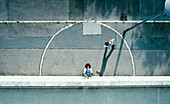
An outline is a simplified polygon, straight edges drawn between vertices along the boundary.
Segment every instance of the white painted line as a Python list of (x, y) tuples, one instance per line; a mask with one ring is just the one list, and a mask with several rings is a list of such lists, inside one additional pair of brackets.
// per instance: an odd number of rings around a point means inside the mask
[(40, 72), (40, 77), (42, 74), (42, 67), (44, 59), (45, 54), (47, 49), (49, 46), (51, 42), (57, 34), (58, 34), (62, 31), (72, 26), (74, 24), (71, 24), (63, 28), (53, 35), (49, 41), (48, 42), (43, 52), (41, 59), (39, 68)]
[(119, 32), (115, 29), (105, 24), (99, 23), (100, 24), (112, 30), (118, 34), (121, 38), (121, 40), (122, 38), (125, 44), (128, 49), (132, 62), (132, 69), (133, 67), (132, 72), (133, 72), (132, 75), (135, 76), (136, 72), (134, 59), (130, 48), (127, 42)]
[[(65, 20), (61, 21), (0, 21), (0, 23), (4, 24), (5, 23), (9, 24), (7, 23), (11, 24), (9, 23), (22, 23), (20, 24), (25, 23), (60, 23), (58, 24), (63, 23), (78, 23), (89, 22), (90, 24), (90, 22), (94, 23), (98, 22), (103, 23), (138, 23), (143, 21), (141, 20), (136, 21), (134, 20), (126, 21), (112, 20), (88, 20), (90, 21), (86, 20), (79, 21), (75, 20)], [(147, 23), (170, 23), (170, 21), (157, 21), (150, 20), (150, 21), (145, 22)]]
[[(105, 24), (104, 24), (97, 22), (97, 23), (106, 27), (112, 30), (118, 34), (123, 40), (125, 44), (128, 49), (132, 62), (132, 69), (133, 67), (132, 71), (134, 73), (132, 73), (134, 77), (136, 72), (135, 70), (137, 70), (135, 68), (135, 64), (133, 56), (129, 46), (126, 40), (124, 39), (123, 38), (123, 37), (118, 31), (111, 27)], [(64, 27), (66, 28), (63, 28), (53, 35), (49, 41), (48, 42), (45, 48), (41, 57), (39, 68), (40, 72), (40, 77), (42, 74), (42, 68), (44, 60), (45, 54), (46, 54), (46, 50), (47, 50), (50, 44), (56, 35), (60, 33), (62, 31), (72, 26), (73, 26), (73, 24), (69, 24), (71, 25)]]
[(101, 25), (96, 23), (85, 23), (84, 21), (83, 26), (83, 35), (101, 35), (102, 34), (101, 29)]

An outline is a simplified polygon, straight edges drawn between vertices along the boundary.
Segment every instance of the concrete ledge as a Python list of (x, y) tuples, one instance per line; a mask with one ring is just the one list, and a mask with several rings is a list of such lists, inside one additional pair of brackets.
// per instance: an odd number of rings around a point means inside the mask
[(0, 76), (0, 88), (4, 88), (11, 87), (13, 88), (18, 87), (48, 87), (67, 88), (72, 88), (91, 87), (170, 87), (170, 77), (166, 76), (151, 76), (147, 77), (141, 76), (134, 77), (130, 76), (116, 77), (96, 77), (98, 76), (93, 77), (90, 79), (84, 79), (83, 77), (77, 76)]

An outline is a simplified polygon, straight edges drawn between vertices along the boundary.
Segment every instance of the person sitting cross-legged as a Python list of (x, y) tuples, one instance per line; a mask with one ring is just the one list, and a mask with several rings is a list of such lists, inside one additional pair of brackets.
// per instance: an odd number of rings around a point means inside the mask
[(90, 62), (89, 64), (88, 62), (86, 65), (85, 63), (85, 68), (83, 72), (83, 76), (86, 78), (89, 78), (93, 76), (93, 72), (91, 66)]

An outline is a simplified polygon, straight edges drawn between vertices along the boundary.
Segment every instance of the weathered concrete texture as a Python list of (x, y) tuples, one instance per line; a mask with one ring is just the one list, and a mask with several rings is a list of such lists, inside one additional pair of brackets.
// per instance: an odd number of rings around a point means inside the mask
[[(115, 32), (111, 31), (113, 30), (108, 29), (105, 27), (102, 28), (103, 33), (102, 36), (83, 36), (82, 27), (83, 29), (82, 24), (76, 24), (76, 25), (60, 33), (54, 40), (51, 45), (51, 48), (102, 48), (105, 41), (107, 41), (110, 39), (115, 37)], [(24, 28), (25, 31), (21, 32), (21, 35), (20, 34), (21, 29), (16, 29), (16, 32), (10, 32), (11, 34), (11, 36), (14, 35), (14, 37), (4, 37), (0, 37), (1, 42), (0, 43), (0, 47), (3, 48), (44, 48), (49, 39), (49, 37), (40, 37), (42, 35), (47, 35), (44, 33), (45, 34), (38, 33), (40, 34), (34, 34), (38, 32), (35, 31), (40, 31), (41, 33), (41, 28), (37, 30), (34, 30), (33, 26), (31, 29), (33, 30), (32, 33), (26, 32), (28, 31), (27, 28)], [(37, 36), (39, 37), (15, 37), (16, 36), (24, 36), (24, 33), (29, 34), (27, 35), (32, 34), (29, 36)], [(54, 33), (52, 34), (51, 32), (50, 36), (54, 35)], [(45, 31), (47, 33), (48, 31), (49, 30)], [(6, 36), (10, 36), (10, 33), (9, 35)], [(91, 46), (93, 47), (88, 47)], [(74, 37), (76, 38), (73, 38)]]
[(145, 24), (144, 24), (135, 28), (133, 31), (133, 49), (136, 50), (136, 49), (143, 50), (169, 50), (170, 48), (170, 30), (169, 28), (170, 24), (168, 23), (163, 23), (165, 24), (159, 23), (147, 23)]
[(104, 10), (105, 6), (105, 0), (84, 0), (84, 20), (102, 20), (104, 15), (105, 9)]
[[(122, 37), (123, 35), (123, 31), (132, 26), (132, 23), (117, 23), (117, 30), (120, 34), (121, 32)], [(118, 49), (122, 49), (120, 48), (124, 49), (127, 49), (127, 47), (121, 37), (117, 35), (116, 38), (117, 45), (116, 43), (117, 50)], [(132, 31), (128, 31), (125, 36), (125, 38), (130, 48), (132, 49), (132, 43), (133, 45), (132, 40)]]
[(170, 50), (170, 38), (133, 38), (133, 49), (136, 50)]
[(113, 38), (115, 38), (115, 32), (114, 32), (111, 30), (105, 27), (101, 26), (102, 35), (93, 36), (91, 35), (83, 35), (83, 25), (81, 22), (79, 25), (79, 23), (69, 28), (64, 31), (63, 31), (54, 38), (49, 47), (50, 48), (80, 48), (97, 49), (103, 49), (104, 43), (104, 42), (108, 41)]
[[(165, 0), (113, 0), (47, 0), (16, 0), (0, 0), (0, 11), (1, 9), (0, 16), (0, 20), (120, 20), (121, 16), (121, 14), (126, 14), (127, 16), (127, 20), (143, 20), (164, 10), (164, 4)], [(157, 18), (154, 20), (170, 20), (170, 18), (166, 15)]]
[(46, 23), (27, 23), (23, 24), (0, 24), (0, 31), (1, 29), (0, 36), (3, 37), (28, 37), (26, 36), (35, 37), (49, 37), (49, 36), (51, 37), (52, 36), (61, 29), (66, 26), (70, 24), (68, 23), (63, 23), (59, 24), (55, 23), (56, 24)]
[(9, 0), (9, 20), (69, 20), (69, 0), (28, 0)]
[(95, 72), (98, 71), (102, 77), (102, 75), (108, 76), (117, 75), (132, 75), (132, 65), (130, 56), (128, 51), (124, 50), (123, 49), (122, 54), (116, 70), (115, 71), (116, 60), (118, 55), (118, 51), (114, 50), (112, 51), (108, 49), (102, 50), (83, 50), (85, 49), (80, 50), (74, 49), (75, 50), (64, 49), (60, 50), (54, 49), (49, 49), (46, 54), (44, 62), (42, 71), (42, 75), (46, 75), (69, 76), (69, 75), (78, 76), (82, 74), (84, 67), (84, 65), (88, 62), (90, 62), (92, 65), (93, 70), (96, 76), (98, 76), (99, 75)]
[(89, 0), (85, 0), (84, 3), (84, 19), (87, 20), (120, 20), (121, 15), (122, 14), (120, 13), (125, 14), (127, 15), (127, 19), (130, 20), (134, 20), (138, 19), (139, 0), (118, 0), (120, 1), (113, 0), (115, 1), (111, 0), (92, 0), (94, 1)]
[[(166, 103), (170, 103), (170, 99), (169, 98), (170, 96), (169, 92), (170, 90), (168, 91), (168, 88), (159, 89), (158, 91), (159, 91), (160, 96), (159, 96), (159, 102), (160, 104), (166, 104)], [(168, 92), (168, 93), (167, 92)], [(165, 97), (164, 97), (165, 96)]]
[[(140, 20), (148, 18), (161, 12), (162, 11), (164, 11), (164, 6), (165, 0), (140, 0), (140, 4), (138, 5), (140, 5), (139, 10), (139, 18)], [(170, 20), (170, 18), (166, 15), (162, 16), (159, 17), (154, 19), (155, 20)]]
[(105, 0), (105, 14), (104, 18), (107, 20), (120, 20), (121, 16), (121, 13), (124, 14), (128, 15), (127, 16), (127, 20), (137, 20), (138, 18), (139, 2), (139, 0)]
[[(50, 37), (56, 33), (60, 29), (68, 24), (20, 24), (1, 24), (0, 27), (4, 28), (2, 33), (0, 33), (1, 37), (0, 38), (1, 42), (0, 43), (0, 48), (44, 48), (48, 41)], [(101, 25), (101, 29), (99, 32), (103, 34), (99, 35), (92, 35), (95, 31), (95, 33), (99, 31), (98, 30), (94, 31), (94, 29), (92, 34), (84, 35), (83, 34), (83, 25), (82, 23), (78, 23), (67, 29), (58, 34), (50, 44), (50, 48), (84, 48), (99, 49), (103, 49), (104, 42), (108, 41), (113, 38), (114, 38), (116, 42), (115, 41), (116, 46), (115, 49), (119, 49), (121, 44), (121, 40), (122, 40), (119, 35), (114, 32), (113, 30), (109, 29), (108, 28)], [(125, 24), (121, 23), (119, 24), (115, 24), (115, 23), (111, 25), (113, 26), (111, 27), (115, 29), (118, 28), (118, 32), (123, 33), (123, 30), (127, 28), (132, 25), (131, 23)], [(131, 31), (126, 34), (126, 38), (125, 38), (130, 47), (132, 47), (132, 33)], [(127, 49), (127, 48), (123, 41), (123, 48), (121, 49)], [(91, 28), (90, 26), (85, 29)]]
[(83, 13), (84, 15), (84, 0), (69, 0), (69, 20), (83, 20), (83, 15), (84, 17)]
[(136, 38), (170, 38), (170, 31), (169, 26), (170, 28), (170, 23), (147, 23), (143, 24), (133, 29), (133, 37)]
[(8, 20), (8, 4), (7, 0), (0, 0), (0, 21)]
[(170, 75), (170, 63), (169, 65), (170, 61), (170, 53), (169, 55), (170, 51), (169, 50), (165, 51), (167, 50), (147, 50), (149, 51), (145, 50), (137, 50), (133, 51), (134, 58), (136, 66), (136, 75), (145, 75), (145, 76), (149, 75), (153, 76), (151, 75), (165, 75), (163, 76), (167, 75)]
[(110, 88), (86, 89), (80, 89), (82, 88), (76, 89), (60, 89), (52, 88), (42, 89), (44, 88), (38, 89), (21, 88), (19, 89), (12, 88), (10, 89), (0, 89), (1, 104), (12, 104), (10, 103), (17, 104), (38, 104), (36, 103), (45, 104), (52, 104), (56, 103), (63, 104), (87, 104), (87, 99), (90, 99), (90, 102), (93, 102), (93, 104), (113, 104), (113, 102), (117, 104), (165, 104), (169, 104), (170, 100), (169, 98), (170, 96), (170, 89), (168, 88)]
[(40, 58), (42, 51), (42, 50), (23, 49), (0, 49), (0, 75), (39, 75), (39, 66)]
[(0, 37), (0, 48), (15, 49), (38, 49), (36, 48), (40, 49), (38, 48), (44, 49), (47, 43), (50, 38), (44, 37)]
[[(80, 75), (83, 69), (86, 62), (91, 62), (94, 68), (94, 72), (98, 71), (100, 75), (132, 75), (132, 66), (131, 61), (128, 50), (123, 42), (123, 48), (119, 51), (121, 40), (120, 36), (110, 29), (106, 28), (108, 27), (101, 26), (102, 35), (83, 35), (83, 23), (79, 23), (72, 26), (73, 27), (68, 28), (61, 32), (57, 35), (49, 46), (50, 50), (47, 50), (45, 57), (43, 68), (43, 75)], [(44, 49), (51, 36), (64, 26), (68, 25), (66, 24), (0, 24), (1, 29), (0, 38), (1, 57), (0, 62), (1, 74), (16, 74), (37, 75), (39, 68), (40, 57), (42, 53), (42, 49)], [(138, 27), (132, 31), (128, 31), (125, 38), (133, 51), (133, 55), (135, 56), (135, 63), (137, 75), (170, 75), (169, 69), (170, 67), (168, 64), (169, 62), (170, 39), (169, 34), (169, 24), (153, 23), (144, 24)], [(105, 23), (108, 25), (117, 30), (122, 34), (123, 30), (133, 25), (130, 23)], [(111, 51), (111, 48), (106, 50), (103, 46), (105, 44), (103, 43), (113, 38), (115, 38), (116, 43), (115, 50)], [(32, 58), (29, 54), (33, 54)], [(36, 72), (32, 71), (36, 68)], [(99, 75), (96, 72), (95, 75)], [(28, 62), (26, 61), (31, 58)], [(18, 61), (23, 60), (25, 61)]]

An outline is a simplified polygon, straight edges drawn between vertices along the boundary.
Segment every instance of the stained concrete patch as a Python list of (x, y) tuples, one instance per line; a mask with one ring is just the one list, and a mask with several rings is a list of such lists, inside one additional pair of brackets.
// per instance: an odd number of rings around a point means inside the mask
[(104, 16), (105, 8), (105, 0), (84, 0), (84, 20), (102, 20)]
[(170, 38), (133, 38), (133, 49), (136, 50), (170, 50)]
[[(123, 14), (127, 15), (127, 19), (130, 20), (138, 20), (138, 19), (142, 20), (154, 15), (162, 11), (164, 11), (164, 6), (165, 0), (118, 0), (120, 1), (112, 0), (47, 0), (28, 0), (1, 0), (0, 3), (0, 11), (1, 9), (0, 16), (0, 20), (120, 20), (121, 16), (121, 14)], [(169, 16), (165, 15), (157, 18), (154, 20), (170, 20)]]
[(101, 25), (96, 23), (83, 23), (83, 35), (101, 35), (102, 34), (101, 31)]
[(169, 28), (170, 24), (168, 23), (146, 23), (139, 26), (134, 29), (133, 30), (133, 49), (136, 50), (136, 49), (143, 50), (169, 50), (170, 48), (170, 35), (169, 37), (170, 32)]
[(0, 36), (3, 37), (50, 37), (52, 36), (61, 29), (70, 24), (68, 23), (63, 23), (59, 24), (55, 23), (28, 23), (20, 24), (14, 23), (16, 24), (0, 24), (0, 30), (1, 28)]
[(169, 66), (170, 60), (170, 54), (169, 56), (170, 51), (168, 50), (136, 50), (134, 51), (133, 52), (134, 58), (136, 66), (136, 75), (139, 76), (155, 76), (153, 75), (158, 76), (165, 75), (169, 76), (170, 74), (170, 68), (169, 70), (170, 64)]
[(47, 43), (49, 39), (49, 37), (0, 37), (0, 48), (15, 49), (36, 49), (34, 48), (38, 49), (36, 48), (44, 49), (44, 48)]
[(170, 31), (169, 26), (170, 28), (170, 23), (147, 23), (143, 24), (133, 29), (133, 37), (136, 38), (170, 38)]
[(4, 21), (8, 20), (8, 0), (0, 0), (0, 21)]
[(28, 0), (9, 0), (9, 20), (69, 20), (69, 0)]
[(84, 15), (84, 0), (69, 0), (69, 19), (72, 20), (83, 20), (83, 15), (84, 17), (83, 13)]
[[(140, 4), (139, 9), (139, 19), (141, 20), (146, 19), (161, 12), (162, 11), (164, 11), (164, 6), (165, 0), (140, 0), (139, 6)], [(170, 20), (170, 18), (166, 15), (162, 16), (161, 16), (154, 19), (155, 20)]]
[(105, 16), (103, 18), (106, 20), (120, 20), (121, 16), (121, 14), (126, 14), (127, 18), (127, 20), (138, 20), (138, 16), (139, 4), (139, 0), (105, 0)]

